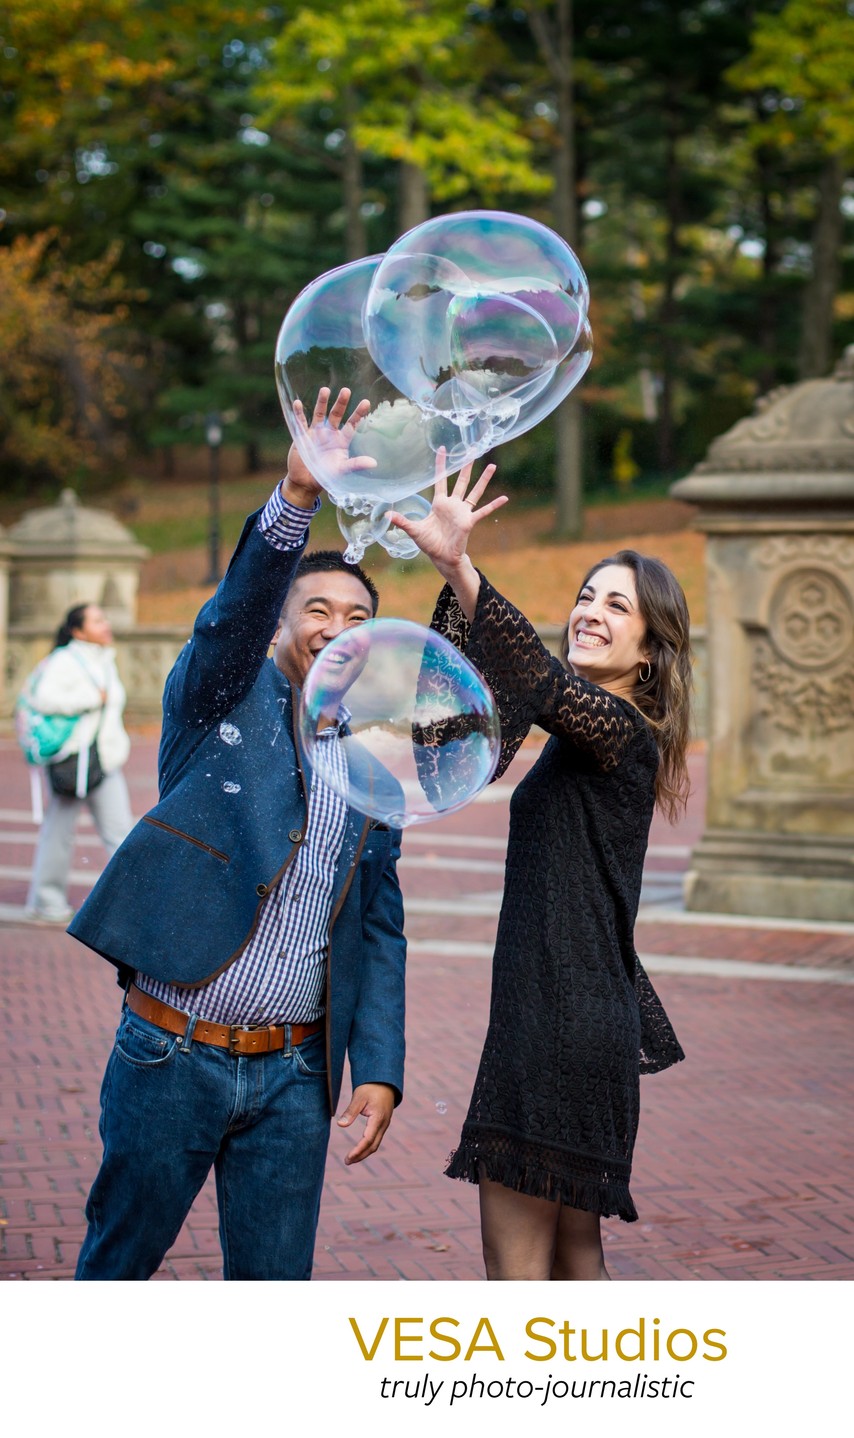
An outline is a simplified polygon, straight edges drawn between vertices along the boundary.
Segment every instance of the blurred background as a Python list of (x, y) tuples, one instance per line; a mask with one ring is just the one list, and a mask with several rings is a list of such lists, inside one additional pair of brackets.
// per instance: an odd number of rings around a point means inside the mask
[[(547, 422), (499, 451), (502, 481), (534, 539), (583, 536), (585, 507), (660, 498), (762, 394), (782, 384), (827, 373), (854, 335), (854, 8), (843, 0), (540, 0), (466, 4), (453, 0), (328, 0), (270, 5), (213, 0), (4, 0), (0, 20), (0, 519), (6, 524), (70, 484), (85, 501), (106, 505), (158, 556), (211, 548), (201, 481), (219, 484), (215, 542), (233, 542), (242, 515), (269, 491), (269, 469), (281, 469), (288, 443), (271, 373), (275, 336), (292, 298), (317, 274), (357, 257), (383, 251), (407, 228), (449, 209), (490, 208), (521, 212), (552, 226), (577, 249), (590, 278), (596, 357), (580, 389)], [(665, 503), (658, 524), (628, 516), (618, 531), (669, 529), (680, 520)], [(143, 587), (143, 618), (176, 619), (166, 600), (145, 612), (145, 591), (169, 585), (150, 575)]]

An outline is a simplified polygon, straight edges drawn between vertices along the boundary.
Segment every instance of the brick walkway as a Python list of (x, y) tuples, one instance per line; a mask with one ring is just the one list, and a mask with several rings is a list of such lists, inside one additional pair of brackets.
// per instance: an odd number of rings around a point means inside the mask
[[(702, 825), (703, 755), (692, 757), (696, 790), (686, 821), (675, 830), (655, 821), (637, 941), (689, 1057), (678, 1069), (642, 1081), (643, 1111), (633, 1179), (639, 1223), (606, 1223), (606, 1255), (617, 1279), (854, 1279), (854, 1205), (850, 1148), (854, 926), (701, 921), (680, 911), (680, 877)], [(458, 1137), (486, 1024), (490, 955), (500, 892), (510, 783), (537, 754), (524, 749), (506, 780), (459, 815), (408, 833), (401, 869), (410, 942), (407, 1096), (379, 1153), (362, 1166), (345, 1170), (342, 1154), (353, 1140), (333, 1131), (319, 1232), (316, 1279), (482, 1279), (475, 1188), (442, 1178), (443, 1161)], [(0, 1273), (3, 1279), (68, 1279), (83, 1232), (83, 1204), (98, 1163), (98, 1090), (120, 998), (109, 967), (62, 932), (20, 921), (34, 839), (26, 772), (12, 741), (0, 740)], [(220, 1275), (213, 1186), (206, 1185), (158, 1278), (217, 1279)], [(135, 813), (154, 802), (155, 740), (137, 736), (129, 771)], [(72, 901), (80, 902), (104, 858), (91, 826), (81, 825), (74, 857)]]

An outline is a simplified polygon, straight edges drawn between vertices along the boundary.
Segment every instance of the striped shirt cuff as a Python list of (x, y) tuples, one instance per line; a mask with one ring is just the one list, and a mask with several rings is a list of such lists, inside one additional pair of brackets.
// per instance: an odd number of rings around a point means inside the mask
[(311, 511), (294, 506), (282, 497), (279, 484), (277, 485), (260, 516), (258, 522), (258, 528), (268, 542), (280, 551), (298, 550), (306, 542), (310, 521), (322, 506), (319, 495)]

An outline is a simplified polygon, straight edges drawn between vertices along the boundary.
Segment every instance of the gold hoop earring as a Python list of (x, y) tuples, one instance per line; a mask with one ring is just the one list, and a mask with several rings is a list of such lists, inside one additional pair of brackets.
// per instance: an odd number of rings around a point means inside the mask
[(639, 667), (638, 676), (640, 683), (646, 683), (651, 679), (652, 673), (652, 666), (650, 661), (646, 662), (648, 672), (644, 676), (641, 671), (643, 666)]

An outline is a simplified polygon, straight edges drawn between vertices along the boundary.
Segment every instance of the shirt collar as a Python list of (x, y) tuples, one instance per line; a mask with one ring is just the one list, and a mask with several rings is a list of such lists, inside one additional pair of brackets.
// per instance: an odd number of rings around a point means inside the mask
[(336, 722), (317, 732), (317, 738), (329, 738), (334, 737), (347, 730), (352, 714), (345, 704), (341, 703), (338, 708)]

